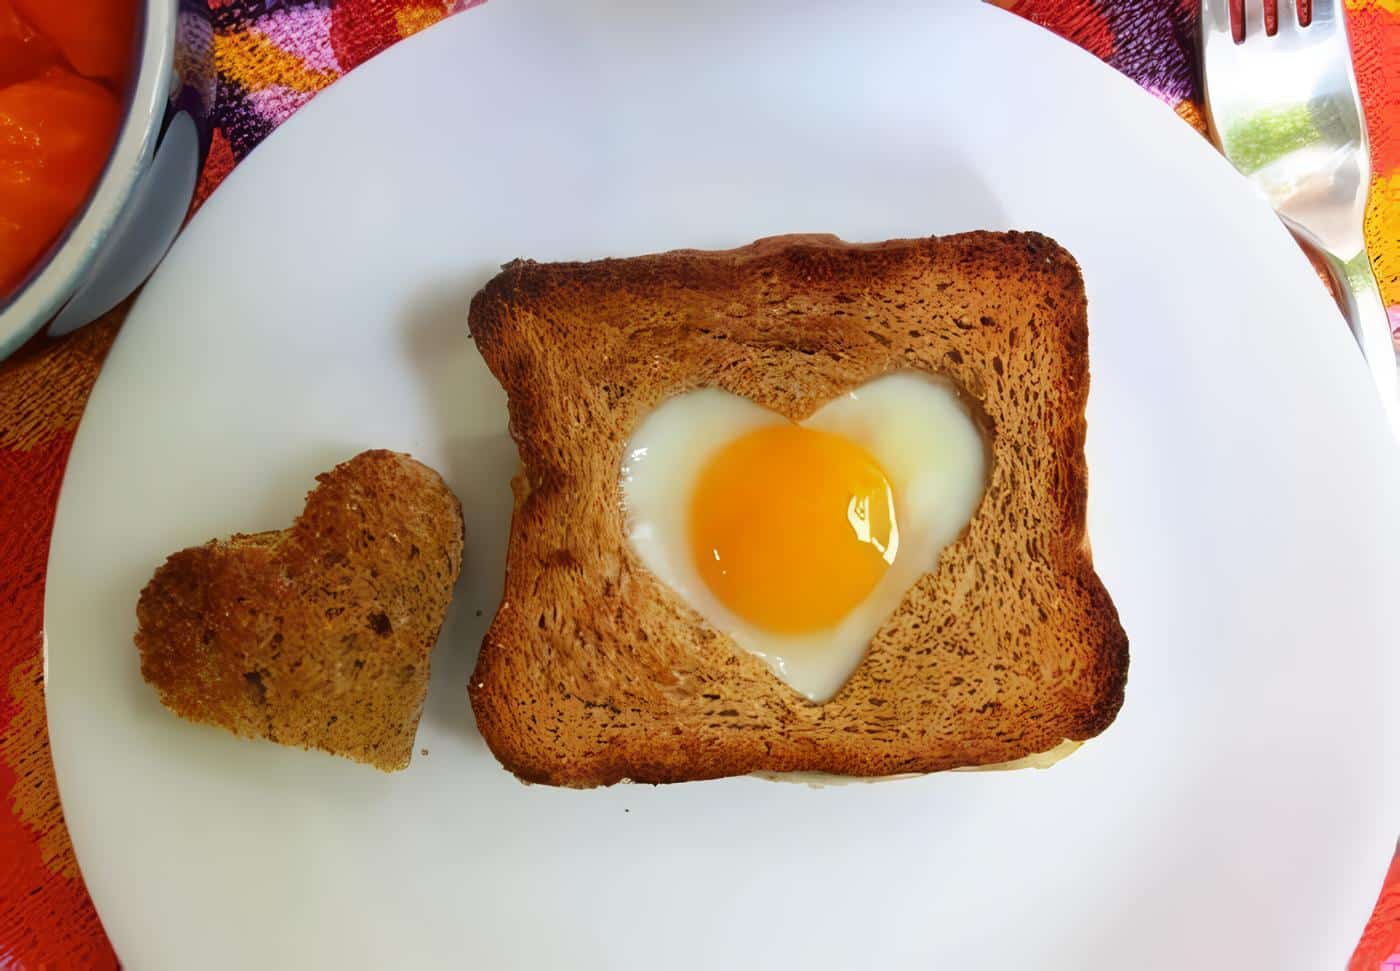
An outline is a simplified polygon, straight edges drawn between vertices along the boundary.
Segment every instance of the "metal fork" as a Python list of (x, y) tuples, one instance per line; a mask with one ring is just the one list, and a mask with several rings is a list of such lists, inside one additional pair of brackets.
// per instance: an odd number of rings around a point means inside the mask
[(1393, 430), (1400, 439), (1400, 381), (1396, 378), (1400, 345), (1392, 332), (1365, 246), (1363, 222), (1371, 172), (1369, 147), (1339, 0), (1312, 0), (1312, 17), (1308, 26), (1301, 25), (1293, 0), (1278, 0), (1277, 33), (1266, 34), (1264, 0), (1244, 0), (1244, 38), (1236, 43), (1227, 0), (1201, 0), (1201, 37), (1206, 105), (1213, 136), (1230, 162), (1255, 185), (1301, 242), (1321, 256), (1336, 284), (1343, 312), (1361, 349)]

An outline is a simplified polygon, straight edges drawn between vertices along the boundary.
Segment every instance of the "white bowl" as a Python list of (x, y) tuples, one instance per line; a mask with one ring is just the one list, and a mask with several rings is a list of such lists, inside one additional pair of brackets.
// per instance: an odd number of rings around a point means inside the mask
[(112, 241), (113, 230), (149, 166), (160, 134), (171, 89), (177, 17), (177, 0), (148, 0), (142, 5), (134, 81), (128, 91), (127, 108), (106, 166), (84, 207), (49, 252), (11, 296), (0, 301), (0, 359), (12, 352), (58, 313), (86, 281), (105, 245)]

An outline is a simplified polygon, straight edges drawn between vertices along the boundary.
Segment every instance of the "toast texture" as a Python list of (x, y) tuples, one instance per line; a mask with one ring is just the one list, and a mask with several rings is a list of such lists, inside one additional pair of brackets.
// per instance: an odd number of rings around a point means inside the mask
[[(819, 772), (863, 778), (1010, 762), (1103, 732), (1123, 704), (1128, 662), (1127, 639), (1111, 599), (1094, 571), (1086, 531), (1085, 408), (1089, 383), (1086, 301), (1079, 266), (1056, 242), (1036, 233), (977, 233), (856, 245), (828, 235), (782, 236), (723, 252), (684, 251), (581, 263), (511, 262), (472, 300), (471, 336), (508, 395), (511, 432), (521, 452), (503, 601), (486, 635), (468, 691), (480, 731), (501, 763), (524, 781), (578, 787), (629, 781), (663, 783), (755, 773)], [(971, 522), (880, 628), (851, 678), (829, 702), (813, 705), (713, 627), (641, 564), (628, 542), (618, 480), (625, 442), (647, 414), (673, 395), (709, 385), (743, 396), (794, 420), (883, 373), (909, 369), (946, 376), (978, 413), (990, 451), (987, 491)]]
[(221, 727), (236, 734), (333, 753), (389, 771), (407, 768), (428, 687), (429, 663), (461, 565), (465, 531), (459, 502), (436, 472), (406, 455), (379, 450), (364, 452), (319, 477), (299, 518), (286, 530), (234, 536), (174, 553), (156, 572), (139, 597), (137, 642), (143, 676), (157, 691), (163, 704), (180, 717)]

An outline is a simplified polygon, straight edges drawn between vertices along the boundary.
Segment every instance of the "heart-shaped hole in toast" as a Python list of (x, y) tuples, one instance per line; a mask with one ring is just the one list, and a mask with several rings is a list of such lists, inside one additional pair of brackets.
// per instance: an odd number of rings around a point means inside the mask
[(169, 557), (140, 594), (136, 639), (144, 678), (156, 688), (163, 703), (181, 717), (285, 744), (321, 749), (390, 770), (407, 767), (427, 690), (430, 653), (437, 640), (461, 565), (464, 541), (461, 507), (438, 473), (403, 454), (369, 450), (321, 475), (293, 526), (280, 531), (238, 535), (181, 551)]
[(868, 644), (920, 576), (933, 571), (944, 548), (963, 532), (981, 501), (987, 482), (988, 449), (976, 421), (950, 382), (914, 372), (897, 372), (876, 379), (828, 403), (798, 424), (743, 397), (710, 387), (668, 399), (643, 420), (624, 447), (621, 487), (629, 538), (641, 561), (713, 626), (765, 661), (778, 678), (818, 704), (833, 697), (861, 662)]

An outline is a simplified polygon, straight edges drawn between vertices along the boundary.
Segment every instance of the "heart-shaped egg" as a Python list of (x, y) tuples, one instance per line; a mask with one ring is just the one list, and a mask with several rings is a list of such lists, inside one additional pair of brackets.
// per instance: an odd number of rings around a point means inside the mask
[(858, 666), (872, 638), (920, 576), (935, 569), (942, 550), (964, 530), (982, 498), (987, 478), (987, 449), (978, 426), (951, 383), (917, 372), (897, 372), (874, 380), (830, 402), (798, 424), (747, 399), (718, 389), (697, 389), (666, 401), (644, 419), (626, 445), (620, 479), (630, 541), (642, 562), (717, 629), (766, 662), (776, 675), (814, 703), (831, 699)]

